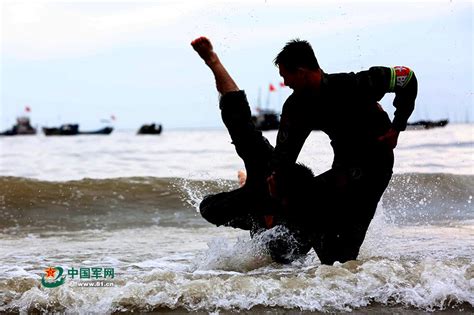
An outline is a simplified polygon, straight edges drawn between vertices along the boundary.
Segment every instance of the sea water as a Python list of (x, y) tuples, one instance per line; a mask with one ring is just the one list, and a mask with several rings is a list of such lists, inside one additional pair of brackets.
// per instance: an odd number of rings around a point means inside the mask
[[(160, 136), (139, 136), (130, 131), (115, 132), (108, 136), (47, 137), (43, 136), (0, 137), (0, 312), (23, 312), (42, 311), (76, 313), (90, 312), (103, 313), (134, 311), (178, 312), (189, 311), (226, 313), (231, 311), (267, 313), (333, 312), (420, 313), (427, 311), (474, 311), (474, 125), (449, 125), (444, 128), (403, 132), (399, 139), (393, 178), (380, 203), (357, 260), (331, 266), (322, 266), (313, 250), (304, 258), (287, 265), (273, 263), (258, 238), (252, 240), (246, 231), (210, 225), (197, 212), (199, 203), (206, 194), (237, 188), (237, 171), (244, 168), (225, 130), (166, 131)], [(298, 160), (312, 168), (317, 175), (331, 166), (332, 153), (327, 136), (320, 132), (312, 132)], [(274, 144), (276, 131), (263, 133)], [(56, 272), (54, 277), (44, 277), (49, 266)], [(270, 237), (278, 230), (266, 231), (262, 237)]]

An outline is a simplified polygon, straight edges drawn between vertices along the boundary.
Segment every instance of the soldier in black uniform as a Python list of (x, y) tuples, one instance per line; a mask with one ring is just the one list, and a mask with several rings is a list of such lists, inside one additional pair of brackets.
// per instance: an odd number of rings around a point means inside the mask
[[(414, 109), (417, 92), (417, 80), (412, 70), (406, 67), (373, 67), (368, 70), (355, 73), (326, 74), (320, 67), (311, 46), (307, 41), (294, 40), (287, 43), (274, 60), (285, 83), (293, 92), (283, 106), (276, 146), (270, 163), (273, 174), (270, 178), (276, 178), (295, 162), (306, 139), (312, 130), (321, 130), (329, 136), (334, 153), (334, 159), (331, 169), (315, 178), (313, 189), (315, 205), (308, 214), (306, 208), (301, 215), (312, 229), (313, 246), (322, 263), (331, 264), (336, 261), (342, 262), (356, 258), (379, 201), (390, 180), (394, 161), (393, 150), (397, 144), (399, 132), (405, 130), (408, 119)], [(392, 123), (387, 114), (378, 103), (387, 92), (395, 92), (393, 104), (396, 109)], [(285, 185), (283, 177), (281, 183)]]

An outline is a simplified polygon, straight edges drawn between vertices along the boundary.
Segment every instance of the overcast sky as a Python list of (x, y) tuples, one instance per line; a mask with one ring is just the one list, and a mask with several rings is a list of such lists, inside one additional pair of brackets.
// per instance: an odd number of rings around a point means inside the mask
[[(77, 121), (84, 129), (102, 126), (100, 120), (116, 116), (115, 126), (120, 129), (137, 129), (142, 123), (157, 122), (168, 128), (197, 128), (222, 127), (217, 106), (217, 95), (211, 74), (189, 45), (190, 41), (201, 35), (208, 36), (240, 88), (245, 89), (252, 104), (257, 105), (261, 90), (261, 104), (279, 110), (283, 101), (292, 92), (287, 88), (280, 88), (278, 70), (272, 63), (275, 56), (287, 41), (297, 37), (311, 42), (321, 66), (325, 72), (341, 72), (360, 71), (374, 65), (406, 65), (415, 70), (419, 81), (419, 94), (415, 111), (410, 120), (449, 118), (454, 121), (474, 120), (473, 97), (472, 20), (473, 10), (471, 1), (302, 1), (297, 0), (287, 1), (130, 1), (1, 1), (1, 111), (0, 126), (2, 130), (11, 127), (17, 115), (24, 114), (25, 106), (30, 106), (32, 125), (50, 126)], [(384, 108), (392, 114), (392, 96), (388, 95), (381, 101)], [(277, 86), (277, 91), (269, 94), (267, 86), (271, 83)]]

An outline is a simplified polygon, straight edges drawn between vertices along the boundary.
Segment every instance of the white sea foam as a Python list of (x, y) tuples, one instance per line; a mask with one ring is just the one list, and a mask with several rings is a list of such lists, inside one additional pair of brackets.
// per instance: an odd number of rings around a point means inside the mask
[[(131, 310), (147, 310), (183, 308), (189, 310), (247, 310), (257, 306), (289, 308), (313, 311), (347, 311), (365, 307), (374, 303), (413, 307), (428, 311), (447, 308), (460, 303), (474, 304), (474, 292), (472, 284), (473, 270), (472, 261), (462, 261), (442, 262), (430, 259), (418, 261), (399, 261), (381, 258), (328, 266), (303, 266), (299, 264), (287, 266), (267, 265), (251, 272), (221, 271), (206, 271), (198, 270), (193, 272), (177, 271), (167, 267), (149, 269), (136, 274), (122, 276), (114, 288), (80, 288), (73, 286), (71, 282), (54, 289), (41, 288), (37, 279), (22, 279), (19, 284), (7, 283), (9, 293), (2, 298), (8, 303), (0, 309), (13, 309), (21, 311), (42, 310), (67, 310), (75, 312), (105, 312)], [(15, 290), (18, 294), (12, 295)]]

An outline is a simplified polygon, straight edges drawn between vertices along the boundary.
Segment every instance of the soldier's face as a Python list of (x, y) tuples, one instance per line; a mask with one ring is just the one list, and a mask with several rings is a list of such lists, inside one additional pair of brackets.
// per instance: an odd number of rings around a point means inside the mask
[(295, 71), (290, 71), (283, 65), (279, 65), (279, 72), (281, 76), (284, 80), (284, 84), (295, 91), (301, 90), (305, 86), (306, 82), (305, 77), (306, 77), (305, 72), (303, 69), (298, 69)]

